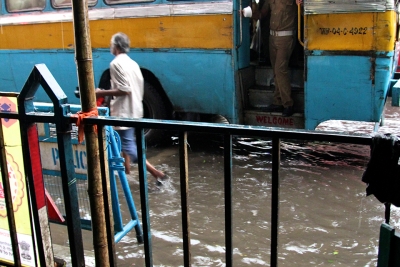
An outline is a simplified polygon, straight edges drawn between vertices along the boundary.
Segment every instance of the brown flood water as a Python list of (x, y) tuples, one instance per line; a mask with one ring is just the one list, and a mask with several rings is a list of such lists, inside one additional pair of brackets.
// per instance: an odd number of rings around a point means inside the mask
[[(280, 200), (278, 253), (278, 266), (376, 266), (378, 249), (379, 228), (384, 219), (384, 206), (373, 196), (366, 197), (365, 192), (366, 185), (360, 180), (368, 162), (370, 150), (368, 146), (284, 141), (281, 149), (282, 155), (282, 162), (280, 174)], [(260, 140), (240, 138), (234, 141), (233, 172), (233, 226), (234, 266), (269, 266), (270, 256), (271, 186), (271, 162), (269, 142)], [(192, 266), (225, 266), (223, 167), (223, 151), (220, 145), (223, 137), (208, 135), (200, 135), (190, 134), (189, 139), (189, 193), (191, 252)], [(182, 233), (181, 222), (178, 145), (173, 145), (162, 148), (148, 148), (147, 158), (158, 168), (166, 172), (172, 178), (161, 187), (156, 187), (152, 178), (149, 176), (149, 197), (154, 267), (183, 266)], [(133, 230), (116, 245), (116, 249), (118, 266), (144, 266), (144, 246), (136, 242), (136, 235)], [(373, 128), (373, 123), (327, 122), (319, 127), (320, 130), (370, 133)], [(386, 126), (380, 128), (380, 132), (397, 134), (400, 128), (398, 107), (386, 107)], [(132, 194), (141, 220), (139, 189), (136, 166), (132, 166), (132, 172), (129, 179)], [(68, 245), (66, 227), (52, 224), (52, 237), (55, 244)], [(84, 230), (85, 250), (93, 251), (92, 232)], [(392, 206), (391, 223), (397, 228), (400, 224), (400, 211)], [(129, 212), (123, 202), (122, 191), (120, 197), (123, 216), (128, 218)], [(87, 266), (94, 266), (93, 259), (88, 257)]]

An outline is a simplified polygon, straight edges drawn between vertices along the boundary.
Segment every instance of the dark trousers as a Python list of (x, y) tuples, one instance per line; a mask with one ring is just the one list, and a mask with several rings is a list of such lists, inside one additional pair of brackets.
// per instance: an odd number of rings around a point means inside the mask
[(286, 109), (286, 107), (293, 106), (293, 100), (291, 96), (291, 79), (289, 67), (289, 63), (291, 55), (295, 46), (295, 36), (269, 36), (269, 49), (271, 62), (274, 73), (274, 77), (275, 87), (273, 104), (278, 105), (283, 105)]

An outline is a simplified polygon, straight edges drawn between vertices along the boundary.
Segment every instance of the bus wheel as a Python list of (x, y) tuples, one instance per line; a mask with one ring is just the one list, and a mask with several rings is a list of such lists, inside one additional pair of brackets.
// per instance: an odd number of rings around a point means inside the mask
[[(165, 120), (169, 119), (168, 110), (161, 96), (155, 88), (149, 83), (145, 81), (144, 88), (143, 106), (144, 118)], [(158, 145), (166, 143), (169, 139), (169, 136), (165, 130), (157, 129), (145, 129), (144, 131), (147, 144), (150, 146)]]

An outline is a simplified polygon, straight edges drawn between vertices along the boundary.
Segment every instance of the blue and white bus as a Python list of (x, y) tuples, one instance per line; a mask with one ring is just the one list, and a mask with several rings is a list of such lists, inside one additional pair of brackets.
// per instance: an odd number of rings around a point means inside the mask
[[(249, 29), (243, 26), (243, 21), (233, 12), (239, 8), (239, 4), (230, 0), (216, 1), (166, 1), (108, 0), (104, 1), (88, 0), (95, 83), (97, 87), (106, 88), (109, 81), (108, 67), (113, 57), (109, 50), (110, 37), (117, 32), (125, 32), (130, 38), (132, 47), (130, 55), (141, 66), (146, 82), (144, 105), (146, 117), (161, 119), (170, 119), (175, 113), (221, 114), (233, 123), (239, 123), (239, 99), (235, 90), (238, 81), (237, 70), (249, 65)], [(79, 104), (79, 100), (73, 95), (78, 85), (74, 52), (74, 40), (71, 1), (53, 0), (1, 0), (0, 5), (0, 60), (1, 64), (0, 77), (0, 91), (20, 91), (34, 64), (45, 63), (68, 97), (70, 103)], [(48, 101), (40, 97), (36, 100), (42, 102)], [(233, 32), (242, 32), (239, 37)]]

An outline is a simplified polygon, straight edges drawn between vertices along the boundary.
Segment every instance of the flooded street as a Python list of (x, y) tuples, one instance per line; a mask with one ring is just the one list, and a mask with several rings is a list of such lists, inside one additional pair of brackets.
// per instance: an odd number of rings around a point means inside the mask
[[(360, 181), (369, 159), (370, 150), (368, 146), (341, 144), (329, 144), (283, 140), (281, 151), (279, 228), (278, 251), (278, 266), (376, 266), (378, 249), (379, 228), (384, 219), (384, 205), (373, 196), (366, 197), (366, 184)], [(270, 142), (238, 137), (234, 140), (233, 173), (233, 262), (233, 266), (269, 266), (270, 257), (271, 195), (271, 167)], [(221, 136), (189, 134), (189, 198), (191, 249), (192, 266), (225, 266), (223, 153)], [(149, 175), (149, 197), (154, 266), (183, 266), (183, 260), (180, 197), (178, 145), (174, 144), (164, 148), (148, 148), (147, 155), (148, 160), (172, 178), (161, 187), (157, 187)], [(116, 245), (118, 266), (144, 266), (144, 246), (137, 243), (136, 235), (133, 230)], [(374, 124), (363, 123), (329, 122), (321, 125), (319, 130), (371, 133)], [(380, 128), (380, 132), (397, 134), (400, 129), (398, 107), (387, 107), (385, 126)], [(136, 166), (132, 165), (129, 181), (133, 197), (141, 220), (138, 174)], [(68, 245), (65, 226), (52, 225), (53, 242), (60, 245)], [(400, 211), (392, 206), (391, 224), (400, 227)], [(92, 232), (83, 230), (85, 249), (92, 250)], [(121, 193), (120, 198), (123, 215), (126, 219), (129, 214)]]

